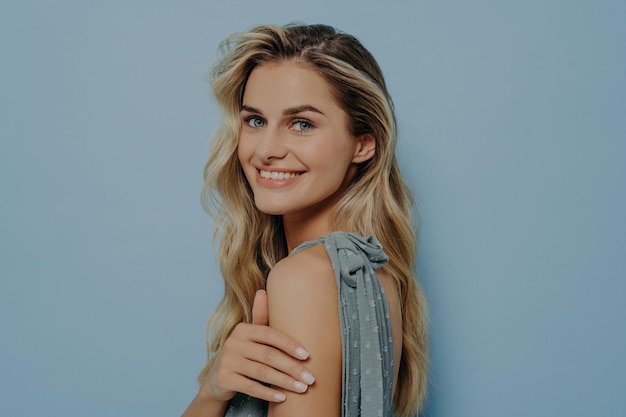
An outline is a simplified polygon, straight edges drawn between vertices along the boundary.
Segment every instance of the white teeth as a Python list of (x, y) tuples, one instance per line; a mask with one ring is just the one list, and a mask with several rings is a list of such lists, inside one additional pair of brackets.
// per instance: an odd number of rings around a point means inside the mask
[(294, 173), (280, 172), (272, 171), (274, 172), (264, 170), (260, 170), (260, 176), (264, 178), (273, 179), (278, 179), (280, 180), (294, 178), (300, 174)]

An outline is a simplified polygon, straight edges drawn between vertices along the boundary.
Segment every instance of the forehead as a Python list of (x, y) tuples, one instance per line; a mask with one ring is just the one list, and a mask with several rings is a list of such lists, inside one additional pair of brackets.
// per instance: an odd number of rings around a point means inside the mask
[(324, 107), (328, 110), (341, 110), (337, 104), (329, 84), (317, 71), (313, 66), (296, 62), (272, 62), (262, 64), (254, 68), (249, 77), (245, 87), (243, 98), (243, 104), (257, 108), (270, 107), (281, 107), (286, 108), (304, 105), (310, 105)]

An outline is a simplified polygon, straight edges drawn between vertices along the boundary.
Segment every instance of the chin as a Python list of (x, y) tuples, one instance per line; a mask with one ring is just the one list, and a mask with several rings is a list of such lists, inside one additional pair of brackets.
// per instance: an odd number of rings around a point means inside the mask
[(265, 214), (272, 215), (281, 215), (285, 214), (285, 208), (282, 206), (278, 204), (273, 204), (265, 202), (255, 202), (255, 205), (257, 209), (261, 212)]

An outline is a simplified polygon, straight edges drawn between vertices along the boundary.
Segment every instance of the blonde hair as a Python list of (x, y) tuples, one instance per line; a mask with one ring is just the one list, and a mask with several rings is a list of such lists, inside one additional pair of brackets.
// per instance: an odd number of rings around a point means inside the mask
[(229, 37), (220, 45), (221, 57), (213, 67), (212, 90), (224, 113), (223, 123), (216, 134), (204, 172), (203, 203), (216, 222), (214, 237), (219, 236), (219, 257), (225, 292), (208, 324), (209, 361), (200, 374), (200, 379), (204, 378), (227, 337), (238, 322), (251, 320), (251, 306), (256, 290), (264, 288), (268, 272), (276, 262), (287, 255), (281, 217), (264, 214), (255, 207), (252, 193), (236, 155), (243, 93), (249, 75), (256, 66), (269, 62), (296, 62), (309, 65), (327, 81), (337, 101), (348, 116), (348, 130), (355, 138), (369, 133), (375, 138), (376, 152), (372, 159), (360, 165), (356, 176), (333, 212), (333, 225), (339, 230), (377, 236), (390, 259), (387, 269), (394, 278), (399, 289), (403, 321), (403, 344), (397, 384), (394, 397), (394, 412), (403, 416), (413, 415), (419, 411), (423, 403), (427, 385), (428, 343), (425, 300), (412, 272), (416, 250), (416, 238), (411, 217), (412, 203), (411, 194), (400, 173), (395, 155), (397, 133), (393, 105), (380, 69), (374, 58), (355, 37), (323, 25), (304, 25), (280, 27), (265, 25)]

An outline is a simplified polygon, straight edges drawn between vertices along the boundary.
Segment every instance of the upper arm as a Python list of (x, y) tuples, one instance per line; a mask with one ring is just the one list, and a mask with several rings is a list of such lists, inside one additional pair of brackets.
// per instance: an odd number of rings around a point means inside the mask
[(341, 416), (342, 353), (338, 301), (338, 292), (331, 264), (322, 245), (316, 245), (306, 250), (290, 256), (277, 264), (268, 277), (267, 288), (270, 326), (285, 332), (303, 344), (310, 354), (305, 365), (313, 372), (316, 379), (304, 394), (286, 392), (286, 402), (270, 404), (269, 415), (275, 417), (321, 416), (326, 417)]

